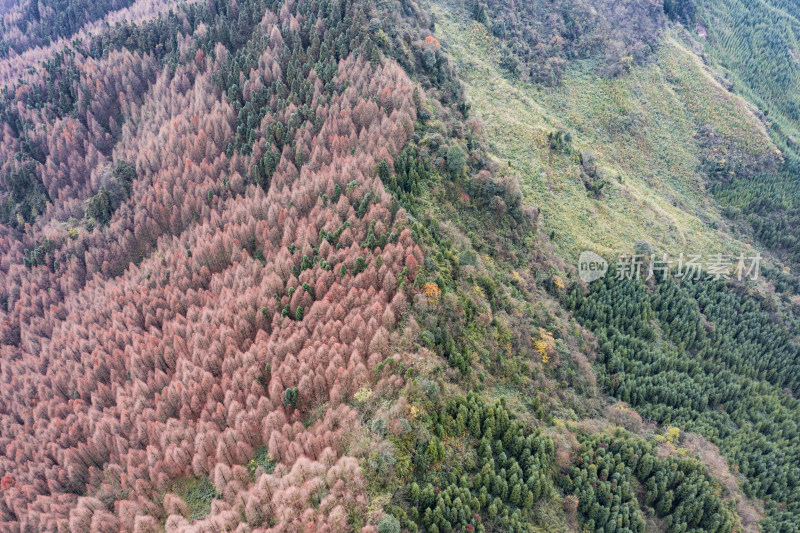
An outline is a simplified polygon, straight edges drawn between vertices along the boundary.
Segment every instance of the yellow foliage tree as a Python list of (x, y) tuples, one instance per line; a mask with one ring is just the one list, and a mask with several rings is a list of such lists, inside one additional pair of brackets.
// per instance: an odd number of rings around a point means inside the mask
[(669, 427), (667, 433), (666, 438), (669, 443), (674, 443), (678, 440), (680, 435), (680, 431), (679, 428), (675, 427)]
[(428, 282), (423, 285), (422, 290), (423, 293), (426, 297), (434, 302), (438, 301), (438, 298), (441, 296), (442, 292), (436, 283)]
[(544, 328), (539, 328), (539, 338), (534, 340), (534, 349), (540, 356), (543, 364), (549, 363), (550, 359), (550, 352), (552, 351), (554, 339), (552, 334)]

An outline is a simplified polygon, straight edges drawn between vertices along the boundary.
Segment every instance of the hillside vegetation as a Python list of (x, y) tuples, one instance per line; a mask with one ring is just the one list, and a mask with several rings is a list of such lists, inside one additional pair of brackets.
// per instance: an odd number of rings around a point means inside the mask
[[(695, 4), (692, 0), (569, 2), (358, 0), (117, 1), (21, 0), (0, 6), (0, 530), (87, 533), (219, 532), (431, 533), (593, 531), (604, 533), (778, 531), (800, 530), (800, 371), (797, 209), (793, 70), (780, 77), (781, 54), (765, 50), (760, 65), (749, 64), (743, 51), (778, 31), (793, 56), (794, 6), (748, 7), (749, 32), (735, 33), (734, 3)], [(613, 270), (590, 286), (577, 280), (574, 260), (583, 249), (614, 255), (649, 248), (666, 253), (764, 254), (764, 276), (759, 280), (617, 280)], [(781, 22), (775, 31), (759, 27), (767, 19)]]
[[(475, 115), (486, 125), (483, 132), (490, 154), (505, 173), (520, 175), (525, 201), (540, 207), (542, 225), (561, 254), (575, 259), (581, 250), (590, 249), (612, 257), (632, 250), (643, 240), (674, 258), (680, 253), (765, 254), (777, 263), (794, 258), (794, 190), (796, 186), (794, 155), (777, 148), (786, 144), (754, 102), (731, 93), (723, 74), (703, 62), (698, 41), (680, 25), (666, 28), (657, 46), (642, 64), (629, 63), (624, 74), (615, 76), (599, 68), (608, 58), (596, 53), (571, 62), (555, 87), (532, 83), (508, 65), (505, 37), (496, 31), (496, 22), (460, 5), (444, 3), (431, 7), (438, 16), (437, 34), (450, 51)], [(647, 419), (701, 433), (720, 446), (749, 495), (768, 501), (767, 518), (760, 524), (769, 531), (792, 530), (795, 525), (797, 493), (791, 472), (797, 467), (797, 408), (791, 383), (797, 376), (796, 310), (787, 298), (782, 305), (741, 285), (716, 282), (637, 284), (635, 291), (609, 274), (605, 281), (590, 284), (588, 297), (577, 283), (567, 303), (581, 323), (596, 333), (599, 345), (598, 373), (604, 389), (633, 406)], [(794, 277), (767, 269), (778, 291), (796, 292)], [(619, 510), (635, 524), (636, 514)], [(590, 527), (599, 527), (584, 515)]]
[[(609, 255), (633, 249), (633, 243), (644, 238), (659, 250), (671, 253), (735, 253), (748, 249), (751, 239), (732, 229), (707, 191), (703, 165), (706, 158), (738, 158), (755, 167), (775, 168), (775, 148), (748, 104), (724, 90), (698, 59), (674, 37), (666, 37), (648, 64), (635, 67), (623, 77), (599, 77), (591, 60), (575, 63), (565, 73), (563, 83), (554, 89), (510, 79), (500, 64), (500, 41), (462, 11), (440, 11), (438, 33), (451, 51), (475, 115), (481, 119), (491, 155), (507, 173), (520, 176), (527, 201), (541, 209), (543, 226), (562, 252), (575, 259), (582, 249), (592, 249)], [(556, 143), (550, 140), (555, 134), (568, 141)], [(593, 160), (582, 164), (581, 152)]]
[(770, 0), (756, 3), (724, 0), (717, 2), (701, 2), (709, 56), (719, 63), (732, 89), (743, 94), (768, 116), (772, 130), (783, 146), (797, 150), (797, 144), (800, 140), (800, 95), (797, 88), (800, 83), (800, 9), (796, 3), (782, 0)]

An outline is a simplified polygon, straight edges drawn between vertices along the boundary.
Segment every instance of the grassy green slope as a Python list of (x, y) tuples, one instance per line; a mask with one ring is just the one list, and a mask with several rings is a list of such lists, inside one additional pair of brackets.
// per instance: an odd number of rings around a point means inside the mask
[[(699, 141), (701, 128), (722, 139), (719, 149), (739, 150), (756, 158), (775, 152), (764, 128), (745, 101), (729, 93), (715, 79), (696, 56), (684, 48), (676, 36), (668, 35), (651, 62), (615, 79), (597, 78), (588, 62), (573, 62), (559, 87), (545, 88), (506, 78), (499, 66), (498, 45), (482, 24), (474, 23), (466, 14), (444, 5), (431, 6), (439, 16), (436, 34), (453, 57), (474, 112), (484, 125), (484, 135), (494, 157), (508, 172), (520, 175), (527, 199), (541, 210), (543, 229), (552, 234), (560, 252), (571, 259), (586, 248), (609, 254), (630, 249), (637, 240), (646, 239), (658, 249), (674, 254), (682, 252), (737, 252), (750, 246), (736, 237), (705, 190), (700, 168), (703, 151), (711, 148)], [(600, 199), (589, 193), (580, 177), (579, 151), (594, 152), (606, 183)], [(546, 134), (561, 129), (571, 133), (575, 150), (572, 155), (550, 150)]]

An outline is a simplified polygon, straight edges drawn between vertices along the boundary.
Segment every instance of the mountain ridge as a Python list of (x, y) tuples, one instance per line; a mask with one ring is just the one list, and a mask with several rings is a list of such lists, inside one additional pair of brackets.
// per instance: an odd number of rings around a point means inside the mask
[[(131, 12), (110, 1), (76, 16), (80, 1), (22, 0), (3, 11), (0, 36), (4, 83), (0, 116), (0, 528), (11, 531), (241, 531), (358, 531), (369, 533), (476, 531), (794, 531), (800, 514), (799, 281), (792, 271), (796, 255), (796, 155), (791, 140), (793, 90), (775, 71), (780, 55), (766, 55), (757, 81), (737, 54), (761, 34), (745, 30), (735, 46), (727, 39), (729, 1), (518, 3), (510, 1), (214, 0), (202, 3), (136, 2), (140, 20), (104, 25)], [(688, 279), (673, 270), (647, 279), (617, 277), (615, 254), (648, 253), (763, 254), (761, 279)], [(604, 253), (613, 263), (606, 277), (588, 284), (580, 280), (575, 259), (584, 248)], [(57, 32), (61, 3), (72, 17)], [(755, 5), (746, 20), (767, 16)], [(760, 90), (774, 105), (750, 97)], [(699, 23), (709, 39), (694, 38)]]

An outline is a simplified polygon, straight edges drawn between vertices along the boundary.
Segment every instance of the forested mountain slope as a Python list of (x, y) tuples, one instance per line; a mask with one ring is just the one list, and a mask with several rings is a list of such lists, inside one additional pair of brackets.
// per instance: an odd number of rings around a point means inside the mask
[[(55, 67), (5, 93), (4, 169), (7, 217), (4, 257), (3, 522), (24, 530), (69, 529), (140, 530), (159, 527), (171, 513), (170, 527), (182, 527), (187, 502), (164, 494), (180, 477), (205, 475), (217, 500), (204, 528), (245, 521), (296, 531), (301, 523), (341, 529), (349, 518), (363, 522), (368, 518), (363, 475), (343, 444), (358, 434), (358, 415), (346, 404), (356, 390), (371, 383), (389, 391), (402, 385), (402, 377), (374, 375), (376, 365), (389, 353), (391, 334), (423, 255), (413, 242), (404, 212), (393, 203), (374, 173), (379, 160), (396, 158), (414, 126), (414, 85), (396, 63), (369, 56), (370, 36), (354, 32), (353, 20), (369, 20), (368, 6), (276, 5), (255, 2), (236, 6), (205, 4), (133, 27), (123, 26), (49, 59)], [(323, 403), (328, 407), (314, 423), (301, 424), (304, 415)], [(246, 465), (260, 456), (259, 469)]]
[[(794, 206), (798, 175), (791, 131), (797, 125), (788, 102), (798, 94), (789, 80), (793, 64), (779, 74), (780, 57), (762, 51), (762, 63), (736, 56), (743, 46), (756, 46), (758, 32), (739, 31), (739, 23), (714, 18), (736, 11), (723, 4), (665, 6), (665, 15), (678, 24), (667, 24), (638, 60), (622, 60), (622, 76), (609, 69), (609, 48), (622, 41), (631, 25), (619, 25), (587, 45), (591, 29), (615, 20), (602, 7), (583, 13), (583, 24), (572, 11), (531, 12), (530, 7), (490, 3), (441, 3), (431, 7), (441, 17), (437, 35), (448, 45), (474, 111), (485, 125), (486, 144), (502, 171), (521, 175), (524, 200), (541, 206), (542, 224), (562, 253), (575, 257), (584, 248), (607, 254), (630, 252), (643, 237), (660, 253), (740, 254), (760, 252), (783, 271), (768, 266), (766, 295), (753, 284), (698, 281), (619, 282), (612, 273), (586, 290), (578, 282), (566, 302), (579, 321), (597, 335), (599, 347), (597, 370), (603, 387), (653, 421), (698, 432), (714, 442), (741, 478), (745, 493), (767, 501), (767, 517), (760, 523), (764, 529), (790, 531), (797, 526), (797, 477), (798, 409), (793, 381), (797, 378), (796, 300)], [(554, 84), (526, 74), (532, 49), (554, 53), (545, 43), (561, 43), (561, 52), (572, 59)], [(541, 24), (560, 16), (582, 31), (570, 33), (557, 24)], [(730, 72), (705, 63), (706, 54), (730, 63)], [(738, 86), (725, 80), (735, 75), (743, 96), (728, 92)], [(599, 527), (591, 511), (583, 515), (590, 527)], [(792, 18), (781, 10), (770, 16), (784, 16), (790, 29)], [(771, 98), (760, 98), (780, 89), (781, 99)], [(635, 9), (635, 3), (620, 3), (618, 9)], [(764, 21), (751, 14), (750, 25)], [(531, 48), (520, 47), (519, 41), (537, 45)]]
[(760, 174), (754, 176), (737, 174), (735, 179), (714, 184), (714, 193), (735, 218), (748, 220), (765, 246), (776, 250), (796, 265), (800, 254), (795, 228), (798, 220), (800, 160), (800, 95), (797, 88), (800, 71), (800, 23), (798, 6), (791, 2), (770, 1), (751, 4), (735, 2), (709, 2), (703, 9), (707, 30), (707, 56), (724, 75), (732, 90), (743, 95), (755, 104), (764, 116), (772, 137), (785, 156), (786, 164), (782, 166), (777, 176)]
[[(654, 2), (415, 2), (408, 0), (245, 0), (100, 2), (25, 0), (0, 4), (0, 531), (472, 532), (503, 531), (797, 531), (799, 514), (800, 422), (796, 259), (792, 87), (776, 74), (781, 56), (768, 53), (757, 69), (732, 55), (761, 34), (737, 34), (728, 3)], [(646, 238), (658, 252), (764, 253), (766, 276), (757, 282), (630, 280), (577, 281), (573, 260), (583, 248), (609, 254), (630, 250)], [(787, 44), (794, 30), (792, 6), (777, 6)], [(768, 18), (753, 7), (748, 21)]]

